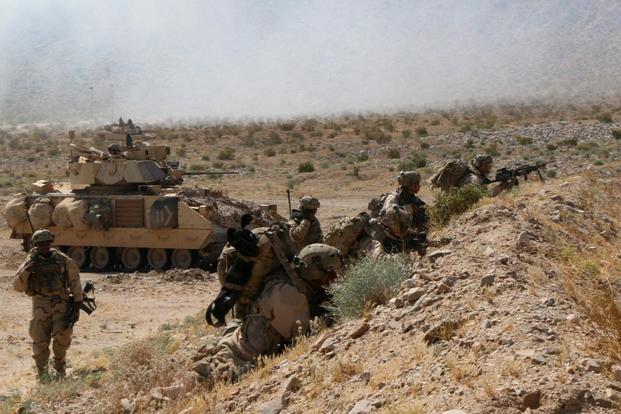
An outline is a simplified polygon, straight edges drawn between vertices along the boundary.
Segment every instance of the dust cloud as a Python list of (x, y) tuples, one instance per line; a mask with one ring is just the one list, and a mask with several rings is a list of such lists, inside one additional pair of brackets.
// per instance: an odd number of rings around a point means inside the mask
[(303, 114), (325, 114), (366, 111), (387, 111), (488, 101), (618, 94), (621, 87), (621, 3), (615, 0), (443, 1), (234, 1), (111, 0), (103, 1), (0, 0), (0, 122), (110, 120), (121, 115), (147, 120), (285, 117)]

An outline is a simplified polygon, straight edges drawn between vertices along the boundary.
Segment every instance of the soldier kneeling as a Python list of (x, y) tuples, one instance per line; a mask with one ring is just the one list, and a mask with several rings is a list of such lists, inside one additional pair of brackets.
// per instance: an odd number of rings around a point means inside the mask
[(311, 244), (303, 249), (293, 260), (296, 281), (282, 268), (272, 272), (264, 279), (261, 291), (251, 304), (248, 312), (241, 321), (229, 324), (223, 336), (215, 346), (205, 347), (198, 352), (193, 369), (198, 375), (199, 380), (208, 380), (212, 384), (218, 381), (235, 381), (243, 374), (254, 367), (257, 357), (276, 353), (298, 336), (308, 332), (310, 319), (327, 314), (323, 306), (328, 298), (326, 286), (335, 279), (342, 267), (342, 256), (338, 249), (324, 244)]

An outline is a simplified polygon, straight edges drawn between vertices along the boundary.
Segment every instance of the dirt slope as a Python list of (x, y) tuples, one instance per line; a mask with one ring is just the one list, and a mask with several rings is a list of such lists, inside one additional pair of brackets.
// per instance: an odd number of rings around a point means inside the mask
[(281, 355), (264, 361), (264, 365), (235, 384), (218, 384), (212, 391), (193, 383), (187, 369), (197, 347), (213, 338), (214, 332), (196, 332), (181, 324), (172, 330), (181, 339), (171, 352), (145, 365), (139, 379), (124, 378), (122, 384), (101, 383), (61, 402), (48, 400), (33, 406), (37, 412), (167, 412), (201, 413), (205, 412), (322, 413), (327, 412), (364, 413), (375, 412), (440, 413), (452, 409), (470, 413), (564, 413), (617, 412), (621, 389), (621, 370), (616, 366), (619, 356), (619, 331), (614, 320), (599, 319), (589, 299), (612, 298), (606, 313), (619, 312), (613, 300), (618, 291), (618, 258), (609, 254), (619, 247), (617, 216), (613, 216), (620, 197), (620, 180), (578, 176), (565, 181), (555, 180), (522, 186), (519, 192), (496, 199), (488, 199), (433, 236), (452, 237), (452, 243), (414, 263), (412, 278), (403, 283), (401, 293), (387, 304), (375, 307), (363, 319), (348, 321), (303, 340)]

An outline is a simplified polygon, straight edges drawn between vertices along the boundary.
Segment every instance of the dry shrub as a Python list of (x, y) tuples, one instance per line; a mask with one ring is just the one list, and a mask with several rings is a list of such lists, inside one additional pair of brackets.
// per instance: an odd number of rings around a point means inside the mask
[[(616, 236), (605, 238), (602, 234), (607, 230), (599, 230), (608, 225), (611, 231), (615, 229), (614, 223), (609, 223), (611, 217), (621, 217), (621, 184), (617, 182), (603, 182), (592, 176), (585, 175), (583, 182), (576, 184), (581, 208), (590, 212), (591, 220), (578, 216), (569, 217), (558, 225), (543, 215), (542, 219), (550, 229), (546, 235), (556, 247), (550, 256), (552, 267), (556, 267), (563, 287), (570, 298), (576, 302), (584, 313), (597, 327), (593, 343), (594, 348), (614, 359), (621, 360), (621, 309), (616, 299), (619, 292), (619, 279), (618, 270), (621, 266), (621, 262), (618, 252), (621, 243)], [(580, 246), (594, 246), (589, 249), (578, 248)], [(598, 216), (607, 218), (598, 222)]]
[(401, 282), (409, 277), (411, 273), (406, 259), (401, 256), (376, 259), (367, 257), (354, 264), (343, 277), (330, 287), (332, 299), (330, 309), (339, 318), (347, 319), (361, 316), (367, 304), (382, 304), (397, 293)]

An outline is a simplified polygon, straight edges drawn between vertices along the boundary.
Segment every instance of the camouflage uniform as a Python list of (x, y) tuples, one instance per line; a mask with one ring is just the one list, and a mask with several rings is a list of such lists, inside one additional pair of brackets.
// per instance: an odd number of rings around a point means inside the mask
[[(458, 187), (464, 186), (468, 184), (473, 184), (481, 186), (485, 188), (492, 182), (480, 169), (481, 166), (488, 163), (493, 163), (493, 159), (490, 155), (478, 154), (471, 161), (469, 170), (459, 182)], [(514, 178), (513, 180), (501, 183), (489, 189), (489, 195), (493, 197), (504, 191), (509, 190), (518, 184), (517, 179)]]
[(475, 184), (481, 186), (485, 186), (490, 183), (490, 179), (478, 169), (480, 166), (487, 163), (492, 163), (493, 161), (492, 157), (488, 155), (479, 154), (474, 157), (471, 161), (470, 166), (466, 174), (462, 177), (457, 186), (460, 187), (464, 186), (468, 184)]
[(193, 369), (199, 376), (199, 380), (215, 380), (233, 381), (253, 367), (257, 356), (274, 354), (294, 338), (307, 332), (311, 318), (324, 314), (321, 306), (327, 297), (324, 289), (333, 279), (342, 266), (342, 258), (338, 249), (322, 244), (313, 244), (304, 248), (293, 261), (304, 286), (302, 292), (293, 284), (286, 272), (281, 269), (270, 273), (265, 279), (261, 292), (249, 306), (249, 312), (242, 320), (229, 323), (223, 336), (216, 345), (199, 350)]
[(55, 249), (51, 249), (50, 254), (46, 257), (38, 253), (36, 247), (29, 252), (27, 260), (18, 268), (14, 281), (14, 289), (18, 292), (23, 292), (32, 297), (32, 319), (30, 323), (29, 333), (32, 339), (33, 358), (40, 378), (46, 375), (50, 353), (49, 346), (53, 338), (52, 347), (54, 358), (54, 367), (60, 376), (64, 375), (66, 353), (71, 343), (72, 335), (72, 328), (65, 326), (65, 315), (67, 311), (69, 294), (72, 293), (76, 302), (82, 302), (82, 291), (78, 267), (69, 257)]
[(317, 210), (320, 205), (319, 201), (317, 198), (309, 196), (302, 196), (299, 201), (299, 214), (292, 214), (292, 217), (289, 223), (291, 226), (289, 233), (290, 238), (294, 243), (297, 251), (299, 251), (309, 244), (323, 242), (323, 233), (318, 219), (314, 217), (311, 221), (307, 218), (303, 218), (303, 212), (310, 210)]
[(408, 189), (411, 185), (420, 182), (420, 174), (413, 171), (402, 171), (398, 177), (399, 188), (386, 196), (378, 218), (372, 220), (371, 225), (374, 240), (369, 246), (372, 256), (377, 257), (396, 248), (386, 248), (390, 245), (401, 245), (403, 240), (411, 234), (426, 232), (428, 223), (428, 218), (425, 209), (425, 202)]

